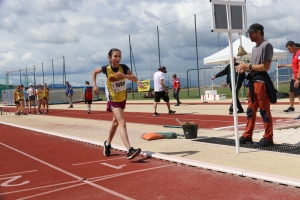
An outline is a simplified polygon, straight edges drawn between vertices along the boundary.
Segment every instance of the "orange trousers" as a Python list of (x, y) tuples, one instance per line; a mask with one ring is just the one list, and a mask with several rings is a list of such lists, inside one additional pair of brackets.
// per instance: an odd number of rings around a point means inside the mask
[(256, 116), (258, 108), (260, 109), (260, 114), (262, 118), (265, 130), (265, 132), (263, 136), (266, 140), (271, 141), (273, 141), (273, 125), (272, 118), (270, 110), (270, 100), (268, 95), (266, 92), (266, 87), (264, 83), (258, 82), (254, 82), (254, 102), (251, 101), (250, 92), (249, 90), (248, 93), (248, 99), (247, 118), (247, 122), (246, 129), (243, 135), (245, 138), (252, 138), (253, 132), (255, 126), (256, 120)]

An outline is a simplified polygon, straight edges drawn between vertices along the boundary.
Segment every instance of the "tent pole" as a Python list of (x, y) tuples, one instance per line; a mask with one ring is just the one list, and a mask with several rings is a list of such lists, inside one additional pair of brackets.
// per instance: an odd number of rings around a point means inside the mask
[(279, 81), (278, 77), (279, 73), (278, 72), (278, 62), (276, 59), (276, 88), (279, 93), (279, 88), (278, 79)]

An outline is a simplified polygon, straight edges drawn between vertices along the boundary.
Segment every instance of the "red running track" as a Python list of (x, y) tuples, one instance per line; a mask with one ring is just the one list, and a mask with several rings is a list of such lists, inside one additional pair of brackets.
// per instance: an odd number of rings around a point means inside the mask
[(262, 199), (299, 199), (300, 189), (275, 184), (197, 168), (185, 166), (160, 160), (139, 156), (130, 162), (125, 159), (125, 152), (113, 150), (110, 157), (103, 156), (101, 147), (26, 130), (0, 124), (0, 199), (41, 199), (45, 200), (62, 199), (142, 199)]
[[(176, 114), (170, 115), (162, 113), (161, 112), (161, 116), (155, 117), (154, 118), (152, 113), (134, 112), (126, 112), (126, 110), (124, 114), (126, 122), (145, 124), (160, 125), (166, 125), (177, 126), (179, 125), (175, 118), (177, 118), (182, 122), (193, 122), (199, 125), (200, 128), (205, 129), (212, 129), (216, 128), (229, 127), (223, 129), (230, 129), (234, 130), (234, 120), (232, 115), (205, 115), (188, 113), (184, 114)], [(68, 117), (79, 118), (112, 121), (112, 113), (105, 111), (96, 111), (92, 110), (91, 114), (87, 114), (87, 111), (83, 110), (75, 110), (71, 109), (65, 110), (55, 109), (51, 109), (47, 115), (51, 116)], [(273, 117), (273, 123), (274, 127), (278, 126), (282, 126), (282, 124), (289, 125), (287, 124), (293, 125), (291, 124), (298, 122), (290, 118), (279, 118)], [(240, 125), (246, 124), (247, 121), (245, 112), (238, 115), (238, 121)], [(258, 112), (257, 116), (256, 129), (264, 129), (261, 117)], [(13, 112), (14, 108), (9, 108), (9, 112)], [(242, 129), (246, 126), (241, 126)]]

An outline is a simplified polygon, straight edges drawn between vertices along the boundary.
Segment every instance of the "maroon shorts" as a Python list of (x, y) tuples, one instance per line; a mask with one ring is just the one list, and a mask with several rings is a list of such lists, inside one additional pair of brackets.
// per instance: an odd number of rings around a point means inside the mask
[(126, 104), (126, 100), (125, 100), (121, 102), (112, 102), (108, 101), (107, 104), (106, 112), (107, 111), (112, 112), (113, 107), (114, 108), (118, 108), (118, 107), (122, 109), (125, 109)]

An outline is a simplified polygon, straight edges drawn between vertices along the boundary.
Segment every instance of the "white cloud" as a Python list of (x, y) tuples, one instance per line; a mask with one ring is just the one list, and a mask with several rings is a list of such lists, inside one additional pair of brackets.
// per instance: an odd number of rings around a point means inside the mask
[(32, 53), (26, 53), (22, 55), (21, 60), (22, 61), (32, 61)]
[[(45, 74), (49, 74), (49, 81), (51, 81), (51, 60), (54, 59), (54, 68), (58, 81), (62, 81), (62, 55), (66, 57), (66, 69), (68, 79), (75, 85), (83, 85), (85, 80), (90, 79), (90, 74), (92, 70), (108, 63), (107, 53), (113, 46), (122, 50), (122, 62), (130, 66), (129, 45), (129, 36), (130, 34), (134, 61), (133, 65), (140, 77), (152, 77), (152, 72), (156, 71), (158, 65), (158, 49), (157, 26), (159, 26), (161, 57), (161, 63), (168, 65), (168, 71), (175, 72), (183, 77), (186, 73), (186, 68), (196, 68), (196, 62), (194, 20), (193, 14), (197, 14), (197, 24), (199, 59), (200, 67), (202, 67), (202, 58), (216, 52), (219, 44), (221, 49), (228, 45), (227, 35), (214, 33), (211, 32), (210, 5), (209, 1), (187, 0), (109, 0), (20, 0), (0, 0), (0, 65), (11, 71), (21, 69), (35, 65), (37, 69), (37, 74), (41, 74), (41, 63), (44, 63)], [(298, 0), (289, 0), (289, 2), (274, 0), (247, 0), (248, 25), (257, 21), (265, 26), (266, 37), (277, 48), (285, 50), (286, 40), (294, 40), (300, 43), (300, 38), (296, 19)], [(42, 82), (42, 78), (37, 81)]]
[(76, 58), (79, 60), (77, 61), (85, 62), (86, 60), (86, 58), (78, 56), (80, 57)]
[(58, 25), (52, 24), (48, 25), (44, 25), (40, 26), (42, 27), (29, 29), (29, 31), (26, 35), (27, 39), (28, 39), (34, 42), (53, 43), (58, 44), (71, 43), (75, 43), (79, 42), (79, 38), (77, 37), (76, 32), (72, 29), (68, 27), (63, 27)]
[(253, 5), (261, 7), (262, 6), (269, 6), (273, 4), (274, 2), (274, 0), (251, 0), (249, 1), (253, 3)]

